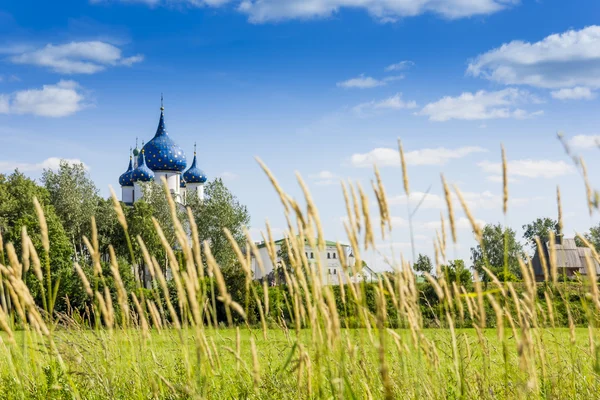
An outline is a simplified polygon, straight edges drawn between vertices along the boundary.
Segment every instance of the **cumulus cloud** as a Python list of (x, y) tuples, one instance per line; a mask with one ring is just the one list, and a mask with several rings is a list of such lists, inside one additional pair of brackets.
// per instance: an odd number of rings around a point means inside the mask
[(433, 121), (447, 121), (452, 119), (465, 120), (482, 120), (504, 118), (512, 118), (521, 119), (543, 114), (543, 111), (529, 112), (517, 107), (519, 105), (530, 103), (540, 103), (540, 100), (526, 91), (513, 88), (509, 88), (501, 90), (490, 92), (482, 90), (475, 93), (465, 92), (457, 97), (446, 96), (439, 100), (428, 104), (419, 111), (416, 115), (426, 116)]
[(11, 172), (17, 169), (21, 172), (32, 172), (41, 171), (45, 169), (49, 169), (56, 170), (58, 169), (61, 161), (65, 161), (70, 164), (83, 164), (86, 169), (90, 168), (81, 161), (82, 160), (76, 159), (64, 159), (56, 157), (51, 157), (39, 163), (28, 163), (5, 161), (0, 161), (0, 172)]
[[(600, 135), (577, 135), (569, 140), (569, 145), (575, 148), (584, 149), (596, 148), (600, 147)], [(1, 99), (0, 102), (1, 105)]]
[[(453, 159), (459, 159), (474, 153), (486, 152), (488, 150), (475, 146), (467, 146), (453, 149), (448, 149), (443, 147), (435, 148), (427, 148), (405, 152), (405, 160), (408, 165), (443, 165)], [(358, 153), (351, 156), (351, 164), (356, 167), (370, 167), (374, 164), (381, 166), (400, 166), (400, 159), (398, 150), (390, 148), (376, 148), (369, 152), (365, 153)]]
[(403, 75), (391, 76), (386, 77), (382, 79), (377, 79), (369, 76), (365, 76), (362, 73), (360, 76), (343, 81), (336, 84), (338, 87), (347, 88), (353, 88), (364, 89), (377, 87), (386, 85), (390, 82), (398, 80), (405, 78)]
[(376, 79), (368, 76), (361, 75), (358, 77), (349, 79), (345, 81), (339, 82), (337, 84), (338, 87), (349, 88), (361, 88), (359, 89), (371, 88), (385, 85), (386, 83), (385, 81)]
[(404, 101), (402, 98), (402, 93), (397, 93), (395, 95), (382, 100), (376, 101), (375, 100), (368, 102), (362, 103), (354, 107), (353, 111), (358, 114), (363, 114), (380, 110), (389, 110), (412, 109), (417, 107), (416, 101)]
[(329, 17), (344, 8), (363, 9), (375, 18), (384, 22), (391, 22), (403, 17), (417, 16), (426, 13), (434, 13), (452, 19), (467, 17), (475, 15), (484, 15), (497, 12), (515, 3), (515, 0), (434, 0), (408, 1), (371, 0), (242, 0), (238, 8), (240, 12), (247, 13), (251, 22), (259, 23), (292, 19), (305, 19)]
[(566, 88), (551, 92), (551, 96), (556, 99), (563, 100), (579, 100), (577, 99), (589, 100), (594, 99), (597, 95), (589, 88), (580, 86), (572, 88)]
[(537, 42), (512, 41), (478, 56), (469, 65), (467, 71), (471, 75), (484, 78), (504, 84), (516, 84), (555, 89), (583, 86), (596, 88), (600, 87), (600, 26), (590, 26), (580, 30), (570, 30), (563, 33), (550, 35)]
[[(554, 178), (571, 174), (576, 171), (574, 167), (564, 161), (540, 160), (525, 159), (523, 160), (515, 160), (507, 162), (507, 169), (509, 176), (529, 178)], [(484, 161), (477, 164), (483, 171), (493, 175), (498, 176), (502, 174), (502, 164), (486, 161)]]
[(130, 66), (143, 60), (143, 56), (138, 54), (133, 56), (125, 57), (123, 55), (121, 49), (111, 44), (99, 41), (87, 41), (83, 42), (74, 42), (58, 45), (49, 44), (42, 48), (19, 51), (9, 57), (10, 61), (17, 64), (27, 64), (50, 68), (52, 70), (59, 73), (70, 74), (93, 74), (102, 71), (108, 67), (121, 65)]
[(389, 71), (400, 71), (405, 70), (415, 65), (415, 63), (409, 60), (405, 60), (394, 64), (392, 64), (386, 67), (385, 71), (391, 72)]
[(330, 171), (324, 170), (315, 174), (309, 175), (309, 178), (314, 181), (315, 185), (322, 186), (327, 186), (337, 184), (339, 185), (340, 179), (337, 175)]
[[(412, 208), (419, 206), (419, 209), (434, 209), (445, 210), (447, 206), (445, 197), (436, 194), (420, 192), (413, 192), (410, 197), (404, 195), (391, 196), (388, 200), (388, 204), (393, 205), (406, 205), (407, 200)], [(470, 209), (502, 209), (503, 198), (501, 194), (492, 193), (491, 191), (475, 192), (470, 192), (466, 191), (461, 193), (466, 203)], [(526, 204), (534, 199), (528, 198), (520, 198), (514, 197), (509, 200), (509, 204), (513, 206), (521, 206)], [(455, 209), (463, 209), (456, 194), (452, 192), (451, 196), (452, 202)]]
[(54, 85), (45, 85), (40, 89), (31, 89), (18, 91), (8, 95), (0, 95), (0, 113), (9, 114), (29, 114), (47, 117), (64, 117), (72, 114), (86, 107), (86, 98), (81, 88), (76, 82), (68, 80), (62, 80)]
[[(518, 3), (519, 0), (429, 0), (409, 1), (387, 0), (178, 0), (178, 2), (194, 7), (217, 7), (231, 3), (242, 13), (247, 14), (250, 21), (254, 23), (261, 23), (294, 19), (326, 18), (338, 12), (342, 9), (358, 9), (367, 11), (371, 16), (383, 22), (392, 22), (404, 17), (412, 17), (427, 13), (437, 14), (445, 18), (453, 19), (469, 17), (476, 15), (488, 15), (500, 11)], [(170, 0), (115, 0), (125, 3), (141, 3), (153, 7), (163, 4), (169, 4)], [(110, 0), (90, 0), (95, 3), (105, 2)]]
[[(417, 223), (417, 227), (426, 230), (431, 230), (433, 231), (441, 229), (441, 221), (439, 220)], [(472, 229), (472, 225), (468, 218), (464, 217), (460, 217), (455, 220), (455, 227), (459, 230)], [(475, 219), (475, 223), (480, 227), (482, 227), (487, 223), (481, 219)], [(444, 223), (446, 229), (450, 229), (450, 222), (445, 218)]]

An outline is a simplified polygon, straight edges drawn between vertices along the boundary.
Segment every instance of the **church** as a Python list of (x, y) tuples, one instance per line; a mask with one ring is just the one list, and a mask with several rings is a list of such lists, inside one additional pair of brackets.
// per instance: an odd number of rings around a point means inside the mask
[(185, 152), (175, 142), (169, 135), (165, 126), (164, 109), (161, 98), (160, 118), (157, 129), (153, 138), (139, 149), (136, 141), (136, 147), (130, 153), (130, 158), (128, 168), (119, 178), (119, 182), (122, 192), (122, 201), (130, 205), (143, 198), (143, 189), (144, 185), (155, 180), (160, 182), (163, 176), (167, 181), (168, 186), (176, 201), (181, 204), (185, 204), (187, 199), (191, 196), (195, 196), (202, 200), (204, 196), (204, 185), (207, 179), (206, 175), (197, 165), (196, 147), (194, 144), (194, 157), (191, 165), (186, 171), (187, 165)]

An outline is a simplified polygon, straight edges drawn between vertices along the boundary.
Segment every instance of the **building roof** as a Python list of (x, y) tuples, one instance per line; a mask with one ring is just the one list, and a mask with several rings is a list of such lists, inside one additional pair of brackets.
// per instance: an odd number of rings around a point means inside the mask
[(141, 154), (141, 159), (140, 163), (137, 168), (132, 171), (132, 178), (134, 182), (139, 181), (144, 182), (148, 182), (154, 180), (154, 173), (146, 164), (144, 150), (143, 148)]
[[(575, 239), (566, 239), (557, 238), (557, 242), (554, 247), (555, 247), (557, 268), (565, 268), (583, 274), (587, 274), (586, 259), (586, 253), (595, 265), (597, 273), (600, 273), (600, 265), (593, 259), (591, 249), (584, 247), (577, 247)], [(538, 248), (532, 260), (532, 264), (536, 276), (544, 276), (539, 250)], [(544, 255), (549, 264), (549, 246), (548, 241), (542, 244)]]
[(166, 129), (164, 118), (164, 107), (161, 107), (159, 122), (155, 136), (149, 142), (144, 145), (142, 149), (145, 153), (147, 166), (154, 171), (176, 171), (180, 172), (184, 171), (187, 165), (185, 153), (170, 137)]
[[(338, 246), (336, 241), (332, 241), (326, 240), (325, 242), (326, 246), (330, 246), (334, 247)], [(280, 245), (284, 243), (286, 239), (287, 238), (283, 238), (281, 239), (273, 241), (276, 245)], [(260, 248), (266, 247), (266, 244), (263, 242), (257, 243), (257, 247)], [(349, 247), (351, 246), (345, 244), (339, 243), (343, 247)], [(305, 244), (308, 244), (308, 239), (305, 239)]]
[(206, 175), (201, 169), (197, 167), (197, 160), (196, 151), (194, 148), (194, 156), (193, 161), (191, 167), (187, 171), (183, 173), (183, 177), (187, 183), (205, 183), (207, 179)]
[(130, 158), (128, 168), (125, 173), (122, 174), (119, 178), (119, 182), (120, 186), (125, 187), (133, 186), (134, 184), (132, 177), (133, 167), (132, 162), (132, 158), (130, 155)]

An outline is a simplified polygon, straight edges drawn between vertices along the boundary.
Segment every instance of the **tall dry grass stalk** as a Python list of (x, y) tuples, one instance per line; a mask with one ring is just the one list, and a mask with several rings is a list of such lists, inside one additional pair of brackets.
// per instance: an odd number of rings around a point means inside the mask
[[(34, 201), (41, 229), (40, 241), (23, 229), (17, 244), (0, 242), (0, 296), (4, 293), (0, 315), (0, 379), (10, 384), (18, 398), (36, 392), (41, 397), (112, 398), (428, 398), (594, 398), (598, 388), (597, 322), (600, 308), (596, 266), (600, 257), (584, 235), (579, 239), (592, 250), (585, 256), (587, 281), (581, 288), (581, 307), (571, 301), (572, 288), (559, 280), (560, 261), (553, 233), (549, 234), (548, 257), (541, 252), (540, 261), (546, 283), (539, 283), (528, 258), (519, 261), (521, 282), (502, 282), (501, 267), (485, 263), (470, 282), (462, 282), (448, 274), (448, 243), (445, 212), (440, 215), (441, 228), (434, 240), (435, 273), (415, 274), (408, 260), (379, 253), (378, 241), (392, 237), (391, 210), (379, 170), (375, 167), (370, 194), (358, 184), (341, 182), (347, 216), (344, 223), (348, 245), (326, 246), (321, 217), (306, 183), (297, 175), (306, 208), (284, 191), (272, 172), (259, 160), (281, 201), (287, 226), (284, 240), (276, 242), (269, 222), (259, 246), (247, 230), (240, 243), (229, 230), (223, 230), (236, 262), (220, 265), (210, 241), (201, 242), (191, 209), (184, 218), (163, 181), (173, 226), (163, 226), (154, 218), (153, 226), (166, 258), (150, 253), (141, 235), (131, 239), (125, 214), (113, 191), (113, 208), (125, 235), (134, 271), (145, 270), (150, 275), (143, 281), (136, 275), (136, 290), (128, 291), (123, 279), (125, 275), (113, 248), (101, 255), (95, 220), (91, 220), (91, 238), (82, 238), (90, 258), (73, 263), (89, 305), (85, 318), (55, 312), (55, 271), (49, 270), (50, 245), (42, 205)], [(358, 277), (365, 273), (363, 261), (376, 256), (386, 260), (391, 269), (369, 283)], [(453, 244), (457, 244), (456, 222), (451, 187), (441, 176)], [(454, 185), (455, 194), (471, 224), (477, 241), (482, 242), (482, 230), (459, 189)], [(502, 147), (503, 183), (503, 213), (507, 213), (509, 201), (506, 153)], [(317, 255), (336, 251), (340, 265), (335, 277), (346, 284), (334, 286), (329, 259)], [(405, 194), (411, 195), (402, 142), (398, 142)], [(270, 266), (277, 266), (273, 280), (255, 281), (255, 274), (267, 275)], [(561, 195), (557, 187), (559, 233), (563, 229)], [(240, 275), (238, 284), (231, 285), (231, 271)], [(175, 235), (175, 244), (166, 239), (167, 228)], [(33, 243), (40, 243), (44, 253), (39, 256)], [(568, 327), (568, 331), (553, 330), (554, 325)], [(369, 205), (374, 197), (379, 215)], [(43, 313), (38, 305), (39, 299), (45, 300)], [(585, 335), (577, 328), (584, 321)], [(380, 230), (371, 226), (379, 218)]]

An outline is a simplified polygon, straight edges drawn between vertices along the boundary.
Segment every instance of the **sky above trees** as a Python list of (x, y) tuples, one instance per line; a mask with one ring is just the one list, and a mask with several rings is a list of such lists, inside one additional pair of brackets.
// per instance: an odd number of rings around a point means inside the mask
[[(583, 182), (555, 136), (561, 130), (575, 154), (585, 156), (593, 185), (599, 182), (596, 143), (599, 123), (597, 90), (600, 86), (600, 26), (595, 26), (600, 4), (592, 0), (571, 3), (562, 1), (441, 0), (420, 2), (323, 0), (299, 1), (247, 0), (25, 1), (0, 4), (0, 173), (18, 169), (37, 179), (45, 168), (57, 167), (59, 159), (82, 160), (104, 197), (127, 166), (129, 149), (137, 138), (149, 141), (157, 126), (161, 91), (165, 94), (166, 120), (169, 133), (190, 155), (194, 142), (198, 142), (199, 162), (210, 179), (220, 176), (251, 214), (254, 235), (267, 217), (279, 237), (286, 226), (278, 199), (253, 157), (262, 157), (292, 196), (301, 197), (293, 172), (299, 171), (307, 181), (320, 210), (328, 240), (344, 240), (342, 221), (345, 212), (338, 180), (349, 178), (369, 187), (374, 161), (380, 167), (390, 202), (395, 231), (389, 241), (378, 240), (379, 251), (411, 254), (396, 140), (401, 137), (405, 148), (413, 193), (408, 200), (414, 207), (429, 190), (414, 220), (416, 253), (432, 254), (432, 239), (445, 203), (438, 173), (460, 187), (477, 218), (488, 223), (506, 223), (523, 236), (520, 227), (539, 217), (556, 218), (555, 187), (561, 185), (566, 237), (588, 229), (598, 221), (587, 214)], [(507, 147), (511, 199), (507, 218), (501, 214), (500, 142)], [(449, 258), (468, 258), (472, 241), (468, 221), (459, 215), (459, 244)], [(371, 255), (370, 266), (382, 270), (382, 257)]]

